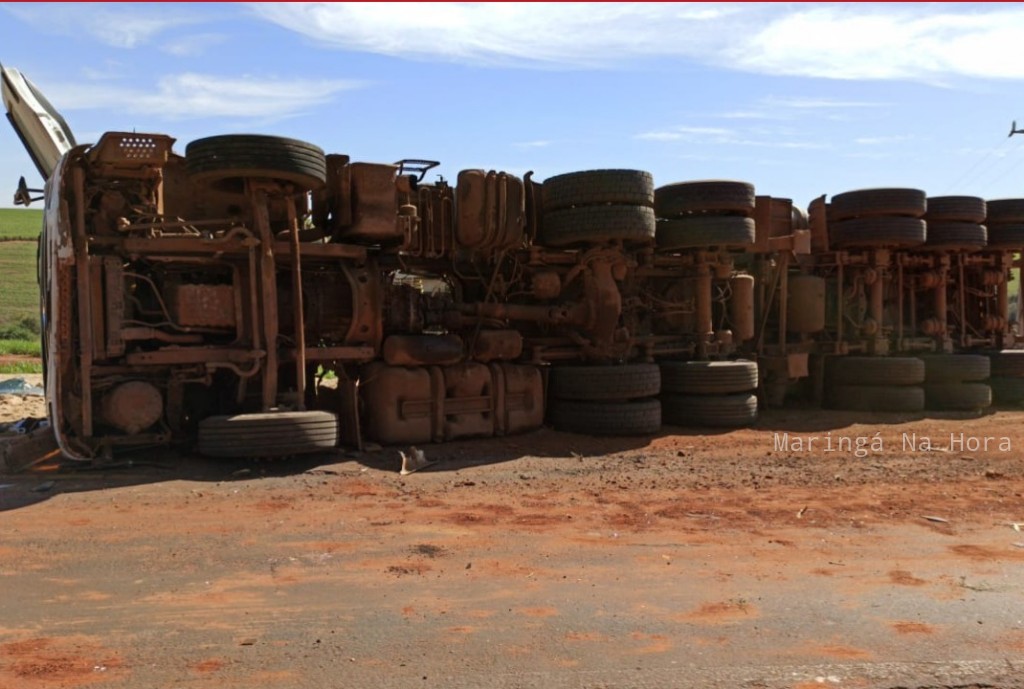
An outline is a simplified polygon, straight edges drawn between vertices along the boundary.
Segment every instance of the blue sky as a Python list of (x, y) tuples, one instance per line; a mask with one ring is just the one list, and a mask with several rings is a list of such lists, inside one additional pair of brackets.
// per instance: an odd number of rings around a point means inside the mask
[[(176, 136), (178, 152), (192, 139), (220, 133), (251, 132), (297, 137), (357, 160), (392, 162), (403, 157), (441, 160), (445, 178), (471, 166), (521, 173), (533, 170), (537, 179), (572, 170), (618, 166), (650, 170), (657, 184), (694, 179), (722, 178), (752, 181), (758, 193), (792, 198), (802, 206), (818, 195), (876, 186), (914, 186), (933, 194), (972, 194), (989, 198), (1024, 197), (1024, 135), (1007, 137), (1012, 119), (1024, 124), (1024, 5), (1016, 4), (427, 4), (158, 4), (4, 5), (0, 11), (0, 62), (21, 69), (65, 116), (80, 142), (94, 141), (106, 129), (158, 132)], [(8, 205), (19, 174), (41, 183), (13, 131), (0, 128), (0, 205)]]

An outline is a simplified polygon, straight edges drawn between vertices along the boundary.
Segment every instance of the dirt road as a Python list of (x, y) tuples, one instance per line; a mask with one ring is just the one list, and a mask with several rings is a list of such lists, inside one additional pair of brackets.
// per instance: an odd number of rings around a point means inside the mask
[[(28, 474), (0, 478), (0, 689), (55, 687), (789, 687), (1024, 687), (1024, 531), (1024, 475), (1022, 413), (1004, 411), (973, 419), (953, 414), (932, 418), (795, 411), (768, 414), (755, 429), (715, 435), (688, 433), (630, 440), (600, 440), (544, 430), (525, 436), (425, 448), (437, 465), (401, 478), (395, 449), (276, 463), (214, 463), (165, 453), (142, 458), (144, 464), (87, 471), (45, 465)], [(857, 438), (869, 452), (856, 457)]]

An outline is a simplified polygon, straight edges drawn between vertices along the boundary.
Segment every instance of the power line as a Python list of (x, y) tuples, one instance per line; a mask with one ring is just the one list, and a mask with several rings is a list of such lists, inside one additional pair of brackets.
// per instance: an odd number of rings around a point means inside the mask
[[(981, 189), (995, 181), (1007, 175), (1019, 167), (1019, 163), (1024, 162), (1024, 141), (1022, 141), (1019, 146), (1015, 147), (1011, 152), (1004, 156), (1001, 162), (995, 163), (981, 174), (974, 177), (971, 181), (975, 186)], [(983, 192), (978, 195), (985, 197), (987, 194)]]
[[(984, 163), (988, 167), (993, 158), (1003, 157), (998, 155), (1007, 144), (1007, 138), (1002, 138), (999, 145), (989, 148), (987, 154), (979, 159), (958, 178), (945, 189), (944, 193), (948, 193), (964, 185), (969, 181), (977, 177), (974, 172), (982, 172), (981, 167)], [(987, 168), (984, 172), (988, 172)]]

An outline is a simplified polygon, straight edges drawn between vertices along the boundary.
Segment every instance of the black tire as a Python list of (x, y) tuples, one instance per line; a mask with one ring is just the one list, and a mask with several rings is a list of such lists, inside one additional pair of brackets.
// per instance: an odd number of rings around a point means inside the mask
[(990, 360), (991, 370), (991, 375), (995, 377), (1024, 378), (1024, 350), (1003, 350), (998, 352), (990, 352), (988, 355)]
[(925, 221), (916, 218), (898, 217), (879, 217), (846, 220), (833, 223), (830, 228), (831, 242), (835, 247), (841, 249), (848, 248), (911, 247), (923, 244), (927, 237)]
[(199, 139), (190, 143), (186, 148), (186, 170), (191, 178), (200, 181), (213, 181), (256, 177), (274, 179), (292, 183), (302, 190), (314, 190), (322, 188), (326, 181), (326, 158), (323, 150), (316, 146), (302, 141), (280, 137), (260, 135), (224, 135)]
[(656, 245), (663, 250), (673, 250), (689, 248), (716, 247), (740, 247), (752, 245), (755, 240), (755, 221), (750, 218), (731, 216), (694, 216), (674, 220), (658, 221), (656, 231)]
[(614, 241), (621, 241), (633, 244), (650, 244), (655, 237), (655, 218), (653, 209), (643, 206), (610, 205), (569, 208), (545, 213), (543, 220), (543, 234), (544, 244), (554, 247), (563, 247), (584, 244), (601, 244)]
[(1015, 249), (1020, 250), (1024, 249), (1024, 223), (1015, 224), (1009, 223), (997, 223), (988, 225), (988, 248), (997, 249)]
[(654, 205), (657, 217), (667, 219), (683, 217), (695, 213), (710, 213), (732, 214), (748, 217), (754, 215), (755, 203), (754, 185), (745, 182), (733, 181), (707, 180), (675, 183), (659, 187), (654, 194)]
[(987, 216), (987, 208), (985, 200), (979, 197), (967, 196), (940, 196), (940, 197), (927, 197), (927, 211), (924, 218), (929, 222), (960, 222), (976, 224), (983, 224)]
[(914, 386), (902, 386), (832, 385), (825, 390), (830, 408), (855, 411), (904, 412), (916, 412), (923, 411), (925, 407), (925, 395), (922, 387)]
[(990, 386), (983, 383), (945, 383), (943, 384), (930, 384), (925, 386), (926, 407), (933, 410), (954, 411), (978, 411), (991, 407), (993, 396)]
[(965, 222), (929, 222), (927, 224), (927, 236), (925, 248), (944, 251), (969, 250), (979, 250), (985, 247), (988, 239), (987, 228), (983, 225)]
[(562, 400), (552, 400), (549, 404), (549, 421), (555, 429), (561, 431), (594, 435), (615, 436), (648, 435), (657, 433), (661, 426), (661, 403), (657, 398), (623, 402), (589, 402)]
[(989, 378), (991, 371), (991, 365), (989, 357), (982, 355), (958, 354), (933, 354), (919, 357), (925, 364), (925, 382), (929, 384), (936, 383), (958, 383), (983, 381)]
[(986, 219), (989, 224), (998, 223), (1003, 224), (1008, 223), (1017, 224), (1024, 223), (1024, 199), (1018, 198), (1012, 198), (1010, 199), (1000, 199), (987, 201), (987, 214)]
[(830, 213), (832, 221), (839, 221), (857, 218), (873, 218), (887, 216), (901, 216), (911, 218), (923, 218), (927, 208), (925, 192), (917, 189), (899, 188), (880, 188), (850, 191), (834, 196), (831, 201)]
[(625, 400), (656, 396), (661, 391), (661, 372), (657, 364), (640, 363), (619, 365), (552, 366), (549, 377), (549, 394), (553, 399), (586, 401)]
[(991, 388), (994, 403), (1002, 405), (1008, 405), (1019, 406), (1024, 404), (1024, 378), (998, 377), (993, 377), (987, 382)]
[(206, 456), (231, 458), (284, 456), (329, 450), (338, 444), (338, 420), (334, 414), (323, 411), (288, 412), (271, 412), (209, 417), (200, 422), (198, 430), (199, 452)]
[(746, 392), (756, 389), (758, 385), (758, 368), (756, 362), (746, 361), (727, 361), (705, 362), (692, 361), (688, 362), (664, 362), (660, 363), (662, 391), (666, 392), (681, 393), (689, 395), (715, 395)]
[(580, 171), (563, 174), (549, 178), (543, 183), (542, 206), (545, 212), (573, 207), (609, 204), (653, 206), (654, 202), (653, 178), (650, 172), (636, 170), (610, 169)]
[(827, 378), (833, 385), (858, 385), (862, 386), (877, 385), (887, 386), (916, 385), (924, 383), (926, 373), (925, 364), (921, 359), (913, 357), (882, 357), (860, 356), (831, 357), (828, 363)]
[(662, 397), (663, 419), (665, 424), (678, 426), (717, 427), (735, 428), (749, 426), (755, 423), (758, 417), (758, 407), (756, 395), (750, 393), (715, 396), (696, 396), (665, 393)]

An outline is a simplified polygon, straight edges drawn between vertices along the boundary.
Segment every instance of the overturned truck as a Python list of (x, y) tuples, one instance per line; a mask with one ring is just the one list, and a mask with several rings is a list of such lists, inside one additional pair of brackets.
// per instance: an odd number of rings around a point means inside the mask
[(212, 456), (280, 456), (362, 443), (421, 443), (518, 433), (548, 423), (561, 430), (605, 434), (649, 434), (669, 425), (744, 426), (756, 421), (759, 407), (786, 404), (799, 392), (813, 403), (853, 409), (979, 409), (991, 403), (990, 371), (1007, 399), (1024, 402), (1024, 351), (1005, 351), (1020, 339), (1010, 313), (1010, 283), (1024, 243), (1024, 201), (945, 197), (929, 199), (917, 189), (861, 190), (812, 200), (807, 214), (787, 199), (757, 196), (752, 185), (735, 181), (688, 181), (655, 187), (651, 174), (637, 170), (590, 170), (557, 175), (540, 182), (497, 171), (463, 170), (451, 181), (427, 178), (437, 161), (359, 162), (292, 138), (242, 134), (199, 138), (177, 154), (168, 135), (106, 132), (95, 145), (77, 145), (64, 120), (21, 73), (4, 68), (3, 97), (10, 119), (47, 184), (39, 200), (21, 183), (16, 202), (46, 201), (39, 262), (45, 379), (52, 423), (65, 454), (86, 460), (121, 448), (180, 443)]
[[(180, 156), (166, 135), (108, 132), (95, 145), (76, 145), (63, 120), (19, 72), (4, 68), (4, 98), (10, 118), (47, 182), (39, 261), (46, 383), (53, 427), (67, 456), (90, 459), (123, 447), (184, 443), (212, 456), (285, 455), (362, 442), (411, 443), (521, 432), (549, 420), (568, 431), (647, 434), (661, 427), (663, 402), (674, 416), (703, 413), (716, 399), (728, 424), (749, 423), (756, 417), (757, 368), (751, 361), (692, 366), (680, 361), (662, 400), (662, 359), (725, 358), (753, 335), (752, 278), (736, 270), (730, 250), (754, 243), (752, 186), (713, 185), (710, 204), (702, 187), (672, 189), (661, 204), (671, 218), (656, 233), (654, 184), (648, 172), (604, 169), (557, 176), (542, 184), (497, 171), (462, 170), (453, 184), (424, 180), (434, 161), (405, 160), (392, 164), (354, 162), (301, 141), (260, 135), (224, 135), (193, 141)], [(23, 184), (17, 198), (32, 200)]]

